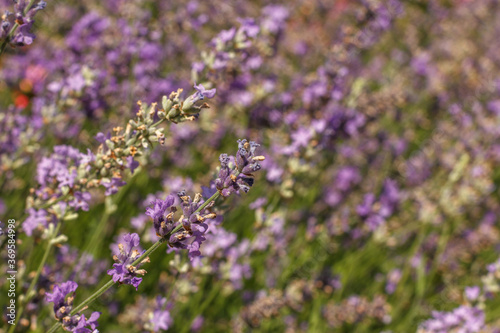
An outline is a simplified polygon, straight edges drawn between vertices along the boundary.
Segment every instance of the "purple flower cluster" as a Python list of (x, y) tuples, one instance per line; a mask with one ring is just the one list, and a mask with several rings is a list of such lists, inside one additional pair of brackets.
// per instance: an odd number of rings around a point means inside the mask
[[(172, 195), (168, 195), (165, 200), (154, 199), (146, 210), (146, 214), (152, 218), (154, 228), (158, 237), (167, 239), (169, 246), (175, 249), (187, 249), (191, 260), (201, 255), (200, 248), (202, 244), (206, 239), (205, 234), (209, 228), (208, 221), (215, 219), (217, 215), (210, 210), (216, 201), (212, 201), (206, 206), (202, 194), (196, 194), (193, 199), (183, 191), (179, 191), (176, 196), (180, 199), (182, 215), (178, 221), (173, 220), (177, 209), (174, 205), (176, 198)], [(259, 145), (252, 141), (250, 143), (245, 140), (238, 140), (238, 151), (234, 159), (234, 163), (230, 168), (228, 155), (223, 153), (220, 157), (221, 166), (218, 177), (215, 181), (215, 185), (220, 194), (226, 197), (241, 189), (246, 193), (253, 184), (254, 177), (252, 173), (261, 169), (260, 161), (264, 160), (264, 156), (255, 156), (255, 150)], [(208, 193), (213, 193), (209, 188)], [(183, 230), (178, 230), (181, 225)]]
[(0, 24), (0, 42), (2, 45), (0, 53), (3, 49), (5, 44), (9, 44), (13, 46), (23, 46), (32, 44), (35, 36), (31, 31), (32, 26), (34, 22), (34, 17), (36, 13), (46, 7), (46, 2), (42, 0), (35, 4), (31, 4), (31, 1), (25, 0), (14, 0), (14, 14), (6, 10), (1, 18)]
[(128, 284), (133, 285), (137, 289), (142, 280), (138, 275), (143, 276), (147, 272), (143, 269), (138, 269), (144, 262), (149, 262), (149, 258), (146, 258), (134, 266), (133, 263), (144, 253), (135, 248), (139, 247), (140, 240), (138, 234), (135, 233), (131, 234), (127, 234), (123, 236), (123, 243), (119, 243), (117, 247), (119, 251), (115, 251), (113, 258), (116, 262), (113, 266), (107, 273), (112, 276), (114, 282), (118, 282), (121, 284)]
[(78, 288), (78, 284), (72, 281), (68, 281), (54, 286), (53, 293), (46, 293), (46, 301), (54, 303), (53, 309), (57, 320), (61, 322), (65, 330), (77, 333), (93, 333), (97, 326), (97, 320), (100, 316), (100, 312), (93, 312), (91, 316), (87, 318), (82, 314), (71, 315), (70, 313), (73, 307), (73, 302), (76, 290)]
[(197, 194), (193, 199), (183, 191), (182, 191), (177, 194), (181, 201), (182, 212), (183, 214), (179, 221), (181, 223), (184, 230), (171, 235), (168, 241), (169, 246), (176, 249), (187, 249), (189, 257), (191, 260), (201, 255), (200, 248), (201, 244), (207, 239), (204, 236), (208, 228), (206, 221), (212, 219), (216, 218), (216, 214), (210, 211), (210, 209), (215, 202), (213, 201), (202, 209), (203, 210), (197, 212), (203, 203), (201, 194)]
[(155, 230), (158, 237), (164, 237), (168, 235), (173, 229), (175, 224), (173, 218), (174, 214), (178, 209), (174, 206), (175, 198), (173, 195), (168, 195), (165, 200), (155, 199), (149, 204), (153, 207), (148, 207), (146, 210), (146, 215), (150, 216), (153, 220), (153, 225)]
[[(200, 84), (193, 95), (188, 98), (190, 106), (186, 107), (180, 97), (181, 90), (171, 93), (169, 97), (165, 96), (162, 101), (163, 110), (158, 110), (155, 103), (149, 106), (143, 102), (138, 102), (139, 108), (135, 119), (130, 120), (126, 128), (118, 127), (113, 128), (113, 132), (106, 135), (98, 133), (95, 138), (101, 144), (95, 153), (88, 149), (86, 153), (81, 153), (78, 149), (65, 145), (55, 146), (53, 154), (49, 157), (43, 157), (37, 167), (37, 179), (39, 186), (34, 192), (35, 197), (30, 199), (29, 216), (23, 224), (23, 228), (27, 234), (31, 236), (34, 230), (40, 227), (45, 228), (50, 221), (55, 223), (70, 212), (69, 207), (75, 212), (79, 210), (88, 211), (91, 198), (89, 191), (93, 187), (103, 186), (105, 190), (105, 195), (109, 196), (118, 192), (119, 188), (125, 185), (124, 174), (127, 168), (132, 174), (140, 163), (135, 160), (136, 156), (143, 155), (154, 141), (164, 145), (165, 139), (162, 128), (157, 127), (158, 123), (154, 123), (155, 117), (159, 117), (161, 121), (169, 121), (175, 123), (194, 120), (202, 109), (210, 107), (206, 103), (199, 105), (194, 104), (201, 98), (196, 96), (211, 98), (215, 96), (215, 89), (206, 90)], [(51, 206), (50, 201), (59, 201), (57, 214), (48, 214), (47, 209), (36, 209), (37, 206)]]
[(171, 313), (173, 304), (167, 301), (166, 297), (158, 296), (148, 299), (141, 295), (136, 298), (135, 304), (128, 305), (123, 313), (119, 315), (119, 322), (126, 324), (134, 324), (136, 328), (136, 331), (161, 332), (171, 329), (174, 323), (173, 317)]
[(151, 326), (152, 326), (151, 330), (154, 332), (158, 332), (161, 330), (168, 330), (171, 326), (173, 322), (172, 317), (170, 313), (170, 307), (168, 303), (167, 304), (167, 299), (160, 296), (156, 297), (156, 305), (153, 311), (153, 314), (151, 320)]
[[(242, 140), (238, 140), (238, 149), (236, 157), (229, 157), (226, 153), (219, 156), (220, 165), (221, 164), (218, 177), (215, 181), (215, 186), (222, 196), (226, 197), (241, 190), (246, 193), (249, 191), (254, 182), (254, 175), (251, 173), (258, 171), (262, 168), (259, 162), (264, 160), (264, 157), (255, 155), (255, 150), (260, 145), (252, 141), (248, 142), (244, 139)], [(231, 158), (234, 162), (231, 166), (230, 164)]]
[(419, 332), (426, 333), (446, 333), (454, 331), (466, 333), (476, 333), (481, 331), (485, 326), (485, 315), (484, 311), (476, 307), (466, 306), (461, 306), (450, 312), (440, 312), (436, 311), (432, 312), (433, 318), (424, 322), (420, 328)]
[(400, 201), (400, 197), (397, 185), (395, 181), (390, 179), (387, 179), (384, 184), (383, 188), (378, 201), (376, 200), (376, 196), (372, 193), (365, 195), (362, 203), (358, 206), (356, 210), (359, 216), (363, 219), (370, 230), (375, 230), (385, 222), (387, 218), (391, 216), (395, 211)]

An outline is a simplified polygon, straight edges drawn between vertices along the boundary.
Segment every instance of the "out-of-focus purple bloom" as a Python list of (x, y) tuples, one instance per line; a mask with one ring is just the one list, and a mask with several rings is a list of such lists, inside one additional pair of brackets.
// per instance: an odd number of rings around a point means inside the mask
[(240, 31), (241, 31), (246, 34), (247, 37), (253, 38), (257, 36), (260, 30), (260, 28), (256, 23), (254, 19), (250, 18), (246, 18), (244, 19), (239, 19), (240, 25), (241, 23)]
[(68, 203), (71, 207), (75, 208), (75, 211), (78, 211), (80, 209), (84, 211), (88, 211), (89, 209), (89, 203), (91, 199), (91, 197), (90, 193), (86, 192), (75, 191), (74, 195), (74, 199)]
[(387, 277), (387, 281), (385, 289), (388, 294), (392, 294), (394, 293), (399, 282), (402, 276), (402, 273), (400, 269), (395, 269), (391, 271), (390, 271)]
[(371, 232), (375, 230), (384, 223), (386, 219), (392, 215), (396, 209), (401, 199), (401, 195), (395, 181), (388, 178), (384, 183), (384, 185), (378, 201), (374, 193), (369, 193), (365, 195), (362, 203), (356, 207), (356, 211), (361, 218), (363, 218)]
[(155, 333), (161, 330), (168, 330), (171, 325), (173, 324), (173, 320), (170, 314), (168, 307), (166, 298), (161, 298), (163, 297), (158, 296), (156, 300), (156, 306), (153, 312), (153, 315), (151, 319), (152, 329)]
[[(217, 36), (214, 40), (217, 41), (221, 42), (223, 44), (227, 43), (231, 41), (232, 41), (236, 34), (236, 28), (233, 27), (233, 28), (226, 30), (222, 30)], [(197, 90), (196, 86), (195, 84), (195, 87)]]
[(357, 168), (355, 167), (344, 167), (339, 170), (337, 174), (336, 179), (335, 185), (338, 189), (342, 191), (346, 191), (350, 189), (353, 185), (358, 184), (361, 180), (361, 176)]
[(202, 328), (204, 321), (204, 320), (203, 316), (199, 315), (193, 321), (190, 328), (192, 332), (199, 332)]
[(285, 21), (289, 15), (289, 10), (283, 6), (279, 5), (270, 5), (262, 9), (262, 11), (264, 18), (262, 25), (264, 28), (272, 33), (278, 33), (284, 26)]
[(478, 333), (484, 328), (485, 322), (485, 315), (483, 310), (475, 307), (465, 306), (461, 306), (450, 312), (442, 312), (434, 311), (432, 314), (433, 318), (424, 322), (421, 326), (424, 332), (431, 333), (439, 333), (450, 332), (456, 330), (463, 333)]
[(132, 174), (134, 173), (135, 169), (139, 166), (139, 162), (134, 160), (133, 156), (128, 156), (126, 160), (127, 160), (127, 166), (130, 170)]
[(465, 294), (466, 298), (470, 301), (474, 301), (477, 300), (480, 295), (481, 290), (480, 287), (476, 286), (471, 286), (473, 287), (466, 287), (465, 290)]
[(125, 185), (127, 183), (120, 178), (113, 177), (110, 182), (101, 182), (101, 185), (105, 187), (106, 189), (105, 191), (105, 195), (108, 196), (112, 195), (118, 192), (119, 188)]
[(41, 226), (45, 228), (46, 227), (48, 222), (47, 219), (47, 213), (44, 209), (37, 210), (33, 208), (31, 208), (27, 210), (29, 215), (27, 218), (23, 223), (22, 226), (23, 229), (28, 236), (31, 236), (33, 232), (37, 227)]
[(262, 197), (255, 200), (255, 201), (250, 204), (249, 203), (249, 208), (252, 209), (257, 209), (263, 206), (267, 203), (268, 199), (266, 197)]
[(96, 140), (102, 144), (105, 144), (105, 141), (110, 139), (111, 138), (111, 134), (109, 131), (106, 136), (101, 132), (99, 132), (95, 137)]

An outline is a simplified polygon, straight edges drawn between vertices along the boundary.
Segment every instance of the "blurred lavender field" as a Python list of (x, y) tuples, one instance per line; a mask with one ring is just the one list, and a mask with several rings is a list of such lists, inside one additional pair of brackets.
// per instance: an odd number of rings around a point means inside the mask
[(205, 0), (160, 1), (150, 0), (0, 0), (0, 308), (0, 333), (27, 332), (269, 332), (500, 333), (500, 171), (500, 2), (496, 0), (297, 0), (289, 1)]

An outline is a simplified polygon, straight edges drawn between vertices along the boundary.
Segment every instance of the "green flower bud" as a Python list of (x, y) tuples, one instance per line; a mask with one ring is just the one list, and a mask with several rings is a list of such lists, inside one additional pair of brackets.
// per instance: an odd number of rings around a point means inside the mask
[(162, 106), (164, 111), (168, 110), (173, 106), (173, 102), (169, 99), (168, 100), (167, 96), (163, 96), (162, 101)]

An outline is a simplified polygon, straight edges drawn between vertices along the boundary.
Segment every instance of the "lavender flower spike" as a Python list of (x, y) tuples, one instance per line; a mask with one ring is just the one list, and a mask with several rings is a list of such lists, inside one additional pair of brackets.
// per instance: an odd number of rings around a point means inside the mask
[(84, 315), (76, 314), (71, 316), (70, 313), (72, 308), (74, 297), (78, 284), (72, 281), (62, 282), (60, 285), (55, 285), (52, 293), (46, 293), (46, 301), (54, 303), (54, 307), (53, 307), (56, 319), (61, 322), (65, 330), (77, 333), (90, 333), (94, 332), (97, 326), (97, 320), (100, 316), (100, 312), (93, 312), (91, 316), (87, 319)]
[(143, 269), (137, 269), (140, 265), (146, 262), (149, 262), (149, 258), (145, 259), (135, 267), (131, 264), (142, 255), (143, 252), (133, 248), (138, 246), (140, 240), (138, 234), (134, 233), (132, 234), (127, 234), (122, 238), (125, 244), (119, 243), (118, 246), (119, 252), (112, 257), (117, 263), (113, 264), (113, 269), (108, 270), (107, 274), (112, 276), (114, 282), (118, 282), (122, 284), (132, 284), (137, 290), (139, 285), (142, 281), (142, 278), (137, 277), (137, 275), (143, 275), (147, 272)]
[(154, 227), (156, 231), (157, 236), (163, 237), (169, 233), (174, 227), (173, 216), (176, 210), (176, 206), (171, 206), (174, 204), (175, 198), (173, 195), (169, 195), (165, 200), (156, 199), (151, 203), (152, 207), (148, 207), (146, 210), (146, 215), (150, 216), (153, 220)]
[(238, 140), (238, 150), (237, 154), (234, 158), (236, 164), (233, 168), (229, 166), (230, 159), (227, 154), (222, 154), (219, 159), (221, 164), (218, 177), (215, 181), (216, 188), (220, 192), (222, 196), (226, 197), (240, 189), (247, 193), (254, 182), (254, 177), (253, 172), (259, 171), (262, 168), (259, 161), (263, 161), (266, 157), (255, 155), (255, 151), (260, 145), (252, 141), (248, 142), (245, 140)]

